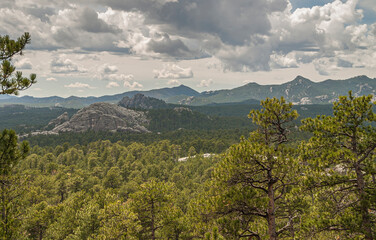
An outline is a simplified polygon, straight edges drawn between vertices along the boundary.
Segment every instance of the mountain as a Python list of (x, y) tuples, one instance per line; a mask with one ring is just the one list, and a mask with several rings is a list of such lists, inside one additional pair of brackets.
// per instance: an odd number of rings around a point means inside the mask
[(164, 101), (156, 98), (150, 97), (148, 97), (140, 93), (139, 93), (130, 98), (127, 96), (122, 99), (118, 104), (120, 106), (125, 108), (134, 109), (151, 109), (168, 108), (169, 105)]
[[(53, 123), (60, 121), (61, 123), (54, 127), (50, 132), (54, 133), (67, 132), (84, 132), (89, 130), (96, 131), (130, 132), (145, 133), (149, 131), (144, 127), (149, 124), (149, 120), (146, 117), (145, 113), (128, 109), (109, 103), (95, 103), (80, 110), (68, 120), (65, 113), (52, 122)], [(65, 121), (61, 121), (62, 118)]]
[(73, 96), (66, 98), (56, 96), (40, 98), (37, 98), (29, 96), (17, 97), (12, 96), (10, 97), (4, 97), (0, 98), (0, 105), (13, 104), (20, 104), (28, 106), (41, 107), (49, 107), (53, 106), (69, 108), (76, 108), (76, 109), (91, 105), (91, 104), (99, 102), (117, 103), (125, 97), (132, 97), (137, 94), (142, 94), (146, 96), (160, 99), (169, 102), (172, 98), (172, 101), (176, 102), (191, 96), (197, 96), (200, 94), (198, 92), (184, 85), (181, 85), (177, 87), (156, 89), (145, 91), (132, 91), (114, 95), (107, 95), (99, 97), (79, 97)]
[(314, 82), (301, 76), (297, 76), (293, 81), (278, 85), (260, 85), (256, 83), (249, 83), (243, 86), (229, 90), (224, 90), (205, 92), (202, 93), (198, 96), (189, 97), (179, 103), (183, 104), (197, 106), (217, 103), (229, 103), (256, 100), (262, 100), (266, 98), (270, 98), (275, 97), (279, 98), (283, 96), (286, 100), (300, 105), (309, 104), (329, 104), (337, 100), (340, 95), (347, 95), (350, 90), (357, 96), (364, 95), (375, 94), (376, 88), (376, 79), (372, 79), (365, 76), (360, 76), (344, 80), (328, 80), (321, 82)]
[(160, 99), (168, 103), (189, 105), (194, 106), (237, 103), (255, 103), (266, 98), (278, 97), (279, 98), (283, 96), (286, 100), (300, 105), (311, 104), (329, 104), (337, 100), (340, 95), (347, 95), (351, 89), (355, 96), (372, 94), (375, 95), (376, 87), (376, 79), (372, 79), (365, 76), (359, 76), (344, 80), (328, 80), (320, 82), (314, 82), (301, 76), (297, 76), (293, 81), (278, 85), (262, 85), (255, 83), (249, 83), (243, 86), (232, 89), (213, 91), (208, 91), (200, 93), (186, 86), (182, 85), (177, 87), (157, 89), (146, 91), (133, 91), (115, 95), (110, 95), (99, 97), (89, 97), (85, 98), (72, 96), (68, 98), (55, 97), (41, 98), (36, 98), (28, 96), (22, 97), (0, 98), (0, 105), (11, 104), (21, 104), (29, 106), (46, 107), (53, 106), (57, 106), (69, 108), (81, 108), (97, 102), (117, 103), (125, 97), (131, 98), (137, 94), (142, 94), (145, 96)]

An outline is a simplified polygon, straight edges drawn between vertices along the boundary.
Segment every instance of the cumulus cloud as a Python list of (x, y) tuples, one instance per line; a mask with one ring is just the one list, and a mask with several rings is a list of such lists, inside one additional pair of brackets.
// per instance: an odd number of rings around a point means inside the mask
[(88, 71), (85, 68), (81, 67), (74, 63), (71, 59), (67, 58), (67, 56), (63, 54), (58, 56), (51, 60), (50, 67), (52, 73), (64, 74), (77, 73), (84, 73)]
[(55, 82), (57, 81), (57, 79), (52, 77), (50, 77), (46, 79), (46, 81)]
[(132, 82), (124, 81), (123, 86), (130, 89), (134, 90), (135, 89), (142, 89), (143, 87), (143, 85), (139, 83), (134, 81), (135, 82), (130, 83)]
[(21, 59), (15, 63), (16, 68), (23, 69), (32, 69), (33, 67), (33, 66), (29, 58), (23, 58)]
[(88, 32), (95, 33), (116, 33), (120, 30), (115, 27), (108, 24), (104, 21), (103, 20), (98, 18), (98, 13), (92, 9), (90, 8), (84, 8), (79, 13), (77, 21), (78, 20), (79, 20), (78, 24), (81, 29)]
[(176, 64), (165, 64), (162, 70), (155, 70), (153, 71), (154, 75), (154, 78), (161, 79), (175, 79), (192, 78), (193, 76), (193, 72), (191, 68), (183, 68), (179, 66)]
[(181, 82), (177, 80), (173, 79), (174, 80), (169, 80), (167, 84), (171, 86), (176, 86), (181, 85)]
[(116, 82), (109, 82), (106, 86), (106, 88), (115, 88), (121, 86)]
[(103, 65), (99, 68), (99, 70), (102, 75), (113, 74), (117, 72), (118, 72), (118, 67), (114, 65), (105, 64)]
[(118, 87), (121, 85), (120, 84), (127, 88), (134, 89), (139, 89), (143, 88), (143, 85), (138, 82), (137, 83), (134, 79), (134, 75), (130, 74), (124, 74), (118, 73), (118, 66), (114, 65), (105, 64), (99, 67), (99, 72), (96, 77), (100, 79), (100, 80), (109, 81), (109, 82), (106, 86), (106, 88), (113, 88)]
[[(220, 60), (216, 67), (228, 71), (268, 71), (275, 68), (292, 68), (315, 61), (316, 66), (319, 59), (340, 56), (342, 57), (334, 60), (337, 68), (375, 65), (358, 59), (373, 59), (376, 26), (360, 22), (364, 14), (358, 7), (375, 10), (374, 0), (334, 0), (322, 6), (316, 6), (309, 8), (298, 8), (294, 10), (288, 0), (126, 0), (99, 0), (87, 1), (29, 0), (25, 1), (18, 0), (0, 2), (0, 33), (18, 36), (27, 30), (32, 33), (31, 49), (57, 49), (61, 48), (78, 49), (93, 52), (106, 51), (133, 55), (143, 58), (158, 58), (168, 61), (211, 57)], [(56, 72), (74, 71), (73, 67), (63, 69), (56, 68)], [(78, 60), (87, 60), (83, 57)]]
[(205, 87), (205, 88), (210, 86), (215, 82), (211, 79), (207, 79), (209, 80), (203, 80), (200, 82), (201, 83), (196, 86), (200, 87)]
[(79, 82), (74, 82), (76, 83), (72, 83), (68, 85), (64, 85), (64, 87), (69, 88), (76, 88), (81, 89), (79, 88), (83, 89), (82, 88), (90, 89), (94, 89), (94, 87), (93, 87), (88, 84)]

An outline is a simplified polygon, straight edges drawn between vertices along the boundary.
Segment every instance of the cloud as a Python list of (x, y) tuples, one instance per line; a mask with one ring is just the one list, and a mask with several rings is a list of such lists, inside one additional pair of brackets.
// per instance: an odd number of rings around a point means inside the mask
[(143, 87), (143, 85), (139, 83), (134, 81), (134, 82), (131, 83), (127, 81), (124, 81), (123, 85), (124, 87), (132, 89), (132, 90), (137, 89), (142, 89)]
[(270, 28), (270, 24), (268, 18), (268, 14), (275, 11), (283, 11), (287, 6), (287, 0), (235, 0), (231, 1), (225, 0), (195, 0), (165, 1), (131, 0), (127, 1), (105, 1), (112, 9), (139, 11), (144, 13), (149, 23), (162, 23), (171, 31), (188, 34), (206, 34), (219, 36), (221, 40), (225, 43), (233, 45), (241, 45), (248, 41), (250, 36), (254, 34), (267, 34)]
[(203, 80), (200, 82), (201, 83), (196, 86), (200, 87), (208, 87), (212, 85), (214, 83), (212, 79), (207, 79), (209, 80)]
[(295, 54), (294, 53), (290, 53), (286, 55), (283, 55), (275, 53), (271, 55), (270, 59), (270, 63), (269, 63), (272, 68), (297, 68), (298, 66), (298, 65)]
[(120, 30), (113, 26), (111, 26), (101, 19), (98, 18), (98, 13), (92, 9), (90, 8), (85, 8), (79, 13), (78, 20), (78, 24), (81, 29), (88, 32), (95, 33), (116, 33), (120, 31)]
[(68, 85), (64, 85), (64, 87), (69, 88), (81, 88), (94, 89), (94, 87), (93, 87), (88, 84), (83, 83), (79, 82), (74, 82), (76, 83), (72, 83)]
[(75, 73), (84, 73), (88, 71), (84, 68), (80, 67), (71, 60), (72, 59), (67, 58), (67, 56), (63, 54), (58, 56), (51, 60), (50, 67), (52, 73), (64, 74)]
[(150, 40), (147, 45), (147, 50), (150, 51), (161, 54), (168, 57), (175, 57), (176, 59), (187, 58), (192, 58), (194, 51), (191, 50), (179, 39), (172, 40), (169, 35), (165, 33), (166, 34), (159, 35), (162, 36), (156, 39), (150, 39)]
[(77, 59), (82, 61), (83, 60), (89, 60), (100, 61), (100, 57), (96, 54), (81, 54)]
[(47, 78), (46, 81), (51, 81), (56, 82), (58, 80), (56, 78), (50, 77), (51, 78)]
[[(214, 66), (225, 71), (269, 71), (276, 68), (292, 68), (324, 58), (330, 58), (336, 55), (346, 56), (347, 65), (336, 60), (337, 67), (352, 66), (373, 66), (373, 63), (367, 63), (360, 59), (374, 59), (376, 29), (375, 24), (362, 23), (363, 13), (360, 8), (372, 11), (376, 8), (373, 0), (334, 0), (322, 6), (293, 9), (289, 0), (126, 0), (61, 1), (31, 0), (22, 1), (21, 0), (0, 2), (0, 33), (17, 37), (27, 30), (32, 34), (32, 42), (29, 48), (35, 50), (78, 49), (94, 53), (92, 60), (97, 60), (95, 53), (106, 51), (113, 53), (136, 56), (144, 59), (155, 58), (170, 61), (185, 59), (214, 58), (220, 62)], [(53, 71), (61, 72), (74, 71), (74, 67), (57, 68)], [(75, 58), (84, 61), (89, 57)]]
[(106, 86), (106, 88), (115, 88), (121, 86), (116, 82), (109, 82)]
[(29, 58), (23, 58), (21, 59), (15, 63), (16, 68), (23, 69), (32, 69), (33, 67), (33, 66)]
[(138, 82), (134, 81), (134, 75), (130, 74), (124, 74), (118, 73), (118, 67), (115, 65), (103, 64), (105, 65), (100, 66), (96, 78), (101, 79), (99, 80), (109, 81), (109, 82), (106, 86), (106, 88), (113, 88), (118, 87), (121, 85), (120, 84), (127, 88), (134, 89), (139, 89), (143, 88), (143, 85)]
[(176, 86), (181, 85), (181, 82), (177, 80), (173, 79), (174, 80), (169, 80), (167, 84), (171, 86)]
[(161, 79), (178, 79), (189, 78), (193, 78), (193, 72), (191, 68), (183, 68), (179, 66), (176, 64), (166, 64), (163, 69), (159, 70), (155, 70), (153, 71), (154, 75), (154, 78)]
[(114, 65), (105, 64), (103, 65), (99, 68), (100, 74), (105, 75), (109, 74), (113, 74), (117, 72), (118, 72), (118, 67)]

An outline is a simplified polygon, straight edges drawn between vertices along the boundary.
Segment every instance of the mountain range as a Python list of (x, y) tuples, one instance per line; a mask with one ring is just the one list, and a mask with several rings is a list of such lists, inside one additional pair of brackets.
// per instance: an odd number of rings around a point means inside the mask
[(182, 85), (170, 88), (155, 89), (148, 91), (132, 91), (114, 95), (110, 95), (99, 97), (78, 97), (72, 96), (67, 98), (55, 97), (37, 98), (28, 96), (20, 97), (9, 96), (0, 98), (0, 105), (13, 104), (21, 104), (29, 106), (43, 107), (50, 106), (57, 106), (73, 108), (81, 108), (97, 102), (105, 102), (114, 103), (118, 102), (125, 97), (132, 97), (137, 94), (142, 94), (146, 96), (163, 100), (169, 103), (197, 106), (218, 104), (241, 103), (257, 102), (268, 97), (283, 97), (288, 101), (292, 102), (299, 105), (314, 104), (329, 104), (337, 100), (340, 95), (347, 95), (351, 89), (355, 96), (372, 94), (375, 95), (376, 91), (376, 79), (365, 76), (359, 76), (344, 80), (327, 80), (320, 82), (314, 82), (301, 76), (297, 76), (294, 80), (278, 85), (262, 85), (255, 83), (249, 83), (243, 86), (232, 89), (213, 91), (207, 91), (200, 93), (189, 87)]

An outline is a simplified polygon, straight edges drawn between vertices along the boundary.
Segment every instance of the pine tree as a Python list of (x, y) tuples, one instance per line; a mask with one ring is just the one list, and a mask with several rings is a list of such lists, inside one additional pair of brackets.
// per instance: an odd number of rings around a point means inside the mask
[[(298, 228), (297, 223), (303, 205), (303, 200), (295, 189), (298, 185), (300, 164), (296, 159), (296, 152), (285, 144), (289, 141), (288, 136), (292, 121), (298, 117), (297, 111), (292, 110), (292, 104), (285, 102), (284, 98), (279, 99), (273, 98), (261, 102), (262, 110), (252, 110), (249, 115), (259, 127), (257, 131), (252, 132), (250, 139), (242, 139), (240, 143), (231, 147), (224, 158), (219, 164), (214, 173), (216, 185), (219, 189), (219, 197), (216, 201), (217, 207), (217, 212), (221, 215), (233, 216), (233, 222), (223, 218), (225, 228), (232, 225), (232, 229), (226, 229), (239, 237), (254, 237), (258, 239), (267, 237), (272, 240), (287, 236), (293, 238)], [(235, 234), (233, 229), (237, 229)]]
[(320, 218), (317, 222), (317, 231), (336, 231), (347, 235), (351, 240), (361, 236), (365, 239), (370, 240), (375, 238), (375, 207), (376, 185), (375, 181), (376, 165), (375, 161), (376, 151), (376, 128), (373, 124), (376, 119), (376, 115), (373, 110), (372, 96), (354, 97), (350, 91), (348, 96), (340, 96), (339, 101), (334, 103), (332, 116), (319, 116), (314, 119), (309, 118), (303, 121), (302, 129), (312, 132), (313, 136), (303, 148), (307, 166), (311, 171), (307, 171), (308, 185), (315, 193), (313, 198), (320, 213)]
[[(13, 174), (13, 170), (19, 160), (25, 158), (29, 150), (28, 143), (24, 142), (19, 146), (17, 137), (15, 132), (11, 130), (4, 130), (0, 135), (0, 238), (5, 239), (14, 239), (17, 231), (19, 210), (17, 205), (20, 197), (20, 190), (18, 187), (20, 183), (19, 178)], [(9, 36), (0, 36), (0, 59), (1, 63), (0, 72), (0, 81), (1, 87), (0, 94), (13, 94), (17, 95), (20, 90), (25, 90), (35, 83), (36, 75), (31, 73), (30, 78), (23, 77), (20, 71), (15, 72), (15, 68), (12, 63), (12, 57), (18, 54), (22, 55), (22, 52), (26, 45), (30, 43), (30, 33), (23, 33), (25, 34), (16, 40), (16, 41), (9, 38)]]
[(31, 42), (30, 34), (26, 32), (23, 36), (22, 36), (16, 40), (12, 40), (8, 35), (4, 36), (0, 36), (0, 59), (1, 63), (0, 72), (0, 79), (1, 89), (0, 94), (13, 94), (17, 95), (20, 90), (24, 90), (32, 86), (32, 84), (36, 83), (36, 74), (31, 74), (29, 78), (23, 76), (21, 71), (15, 71), (16, 69), (12, 63), (12, 57), (18, 54), (22, 55), (24, 47)]
[(28, 144), (24, 142), (19, 146), (15, 132), (12, 130), (4, 130), (0, 135), (0, 239), (15, 239), (16, 234), (19, 223), (18, 217), (20, 213), (18, 205), (22, 191), (19, 187), (20, 183), (18, 176), (13, 174), (13, 171), (19, 160), (25, 158), (29, 150)]

